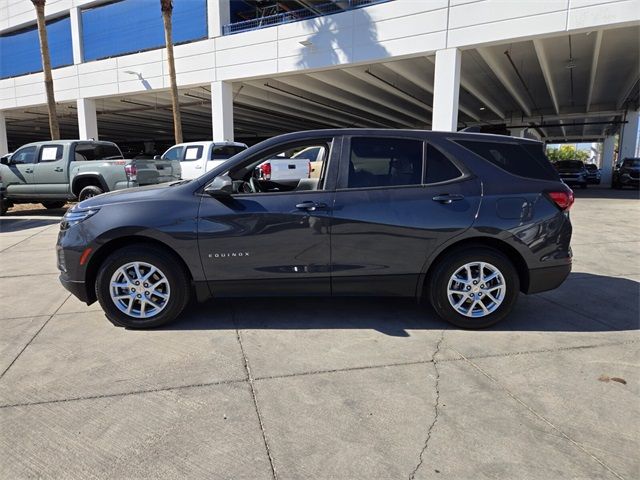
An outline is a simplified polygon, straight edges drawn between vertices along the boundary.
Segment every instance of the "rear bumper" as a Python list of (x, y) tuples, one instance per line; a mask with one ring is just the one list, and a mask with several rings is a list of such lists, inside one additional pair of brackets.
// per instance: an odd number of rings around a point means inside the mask
[(534, 294), (554, 289), (558, 287), (563, 283), (570, 273), (572, 267), (570, 262), (569, 264), (556, 266), (533, 269), (529, 270), (529, 282), (528, 289), (523, 293), (530, 294)]

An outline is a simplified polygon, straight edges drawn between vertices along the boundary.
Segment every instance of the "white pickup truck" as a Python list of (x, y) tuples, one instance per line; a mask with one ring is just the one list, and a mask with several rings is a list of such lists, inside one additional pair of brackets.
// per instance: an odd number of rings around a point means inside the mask
[(243, 143), (231, 142), (222, 142), (203, 141), (199, 142), (191, 142), (178, 144), (168, 149), (160, 158), (163, 160), (179, 160), (182, 172), (182, 179), (194, 179), (213, 169), (234, 155), (246, 149), (247, 145)]
[(289, 157), (286, 151), (261, 164), (256, 169), (256, 177), (261, 180), (282, 181), (286, 181), (299, 180), (305, 178), (319, 178), (325, 153), (325, 147), (321, 146), (311, 146), (297, 152)]

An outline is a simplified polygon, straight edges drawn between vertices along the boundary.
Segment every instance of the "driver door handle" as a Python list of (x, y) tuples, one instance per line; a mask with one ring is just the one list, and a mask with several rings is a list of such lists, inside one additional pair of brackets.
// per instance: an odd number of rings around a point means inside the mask
[(454, 201), (459, 201), (464, 199), (464, 196), (460, 194), (440, 194), (442, 195), (437, 195), (432, 198), (433, 201), (439, 202), (445, 204), (450, 204)]
[(33, 169), (29, 168), (27, 169), (25, 169), (25, 173), (33, 173)]
[(305, 201), (296, 205), (296, 208), (303, 210), (310, 211), (314, 211), (320, 209), (325, 209), (329, 206), (327, 204), (320, 202), (309, 201)]
[(57, 167), (53, 169), (55, 170), (53, 171), (58, 172), (62, 172), (65, 170), (61, 167)]

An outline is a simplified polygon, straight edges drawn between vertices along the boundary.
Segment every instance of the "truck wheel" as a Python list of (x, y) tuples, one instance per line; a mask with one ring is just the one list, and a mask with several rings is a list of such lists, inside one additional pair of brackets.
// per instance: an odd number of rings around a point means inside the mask
[(431, 304), (441, 318), (459, 327), (469, 329), (484, 328), (492, 325), (503, 319), (509, 314), (516, 302), (520, 288), (518, 273), (509, 259), (499, 251), (490, 248), (477, 246), (455, 251), (438, 263), (430, 276), (428, 285)]
[(60, 201), (56, 202), (42, 202), (42, 205), (47, 209), (59, 209), (65, 206), (67, 202), (63, 201)]
[(138, 329), (157, 327), (173, 320), (180, 314), (188, 302), (190, 295), (190, 283), (188, 275), (178, 261), (166, 251), (153, 245), (133, 245), (114, 251), (100, 266), (95, 287), (96, 296), (107, 317), (114, 325)]
[(89, 198), (91, 198), (104, 193), (101, 188), (93, 185), (90, 185), (83, 188), (80, 192), (78, 196), (78, 201), (80, 202)]

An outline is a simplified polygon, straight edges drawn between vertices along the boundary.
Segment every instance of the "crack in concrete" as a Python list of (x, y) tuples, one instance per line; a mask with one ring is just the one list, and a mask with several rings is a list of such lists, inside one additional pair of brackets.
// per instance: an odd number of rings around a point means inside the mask
[[(238, 328), (235, 328), (236, 336), (242, 355), (247, 378), (250, 388), (253, 402), (260, 428), (264, 445), (269, 461), (273, 480), (277, 480), (277, 474), (274, 462), (268, 442), (264, 425), (261, 413), (259, 409), (254, 382), (249, 362), (244, 349), (240, 332)], [(233, 323), (237, 326), (235, 311), (232, 307), (231, 312)]]
[(439, 417), (440, 401), (440, 374), (436, 358), (440, 350), (441, 345), (444, 339), (445, 330), (443, 330), (437, 344), (431, 360), (435, 373), (435, 390), (436, 396), (434, 406), (434, 415), (432, 423), (429, 425), (424, 444), (419, 456), (419, 461), (409, 476), (409, 480), (414, 480), (415, 476), (422, 465), (424, 461), (424, 455), (427, 451), (432, 434)]
[[(171, 386), (133, 391), (58, 399), (0, 405), (0, 409), (19, 407), (24, 407), (88, 400), (143, 394), (193, 388), (202, 388), (213, 386), (248, 382), (248, 378), (234, 379), (202, 383)], [(433, 363), (433, 359), (383, 364), (323, 370), (259, 377), (252, 377), (254, 382), (324, 374), (341, 373), (373, 369), (399, 367)], [(640, 342), (640, 340), (629, 340), (629, 341), (577, 346), (514, 352), (470, 356), (465, 359), (479, 359), (500, 358), (523, 355), (527, 355), (596, 348), (634, 344)], [(447, 358), (439, 360), (438, 363), (464, 361), (465, 358)]]
[(587, 450), (581, 443), (571, 437), (544, 416), (536, 411), (536, 410), (521, 399), (504, 385), (474, 362), (452, 347), (451, 349), (455, 352), (466, 362), (485, 377), (498, 386), (511, 398), (526, 409), (535, 417), (550, 427), (563, 438), (594, 460), (610, 473), (619, 479), (624, 480), (624, 477), (622, 476), (606, 463), (595, 455)]

